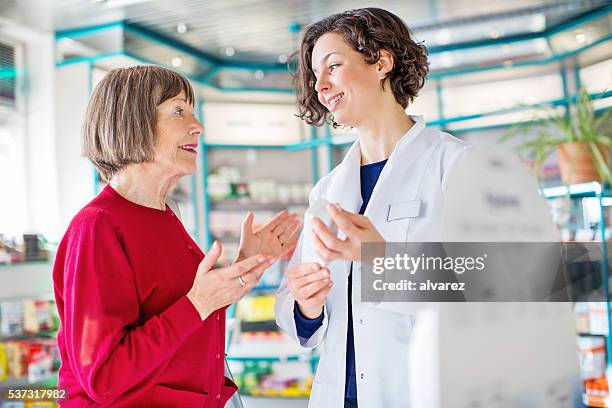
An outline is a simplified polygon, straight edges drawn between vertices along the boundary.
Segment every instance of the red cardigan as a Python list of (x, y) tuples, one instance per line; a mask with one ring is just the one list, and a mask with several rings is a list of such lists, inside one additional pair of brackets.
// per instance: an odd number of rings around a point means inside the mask
[(108, 186), (75, 216), (59, 246), (53, 273), (55, 296), (61, 322), (58, 339), (61, 362), (58, 387), (66, 390), (69, 398), (60, 404), (66, 407), (98, 406), (129, 407), (223, 407), (237, 387), (224, 376), (225, 310), (218, 310), (202, 322), (197, 311), (185, 295), (191, 288), (197, 268), (204, 255), (187, 233), (171, 209), (158, 210), (131, 203)]

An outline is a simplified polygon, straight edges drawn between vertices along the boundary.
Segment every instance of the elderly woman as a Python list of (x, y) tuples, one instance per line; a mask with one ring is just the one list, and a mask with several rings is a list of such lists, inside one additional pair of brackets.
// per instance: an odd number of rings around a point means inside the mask
[(222, 247), (216, 241), (205, 257), (166, 202), (168, 192), (179, 179), (196, 171), (197, 148), (202, 126), (193, 115), (194, 94), (190, 84), (180, 75), (160, 67), (138, 66), (109, 72), (96, 88), (89, 103), (84, 126), (84, 153), (95, 165), (109, 185), (74, 217), (58, 249), (53, 276), (61, 324), (58, 339), (61, 361), (58, 386), (67, 391), (68, 398), (61, 404), (68, 407), (99, 406), (126, 407), (223, 407), (237, 387), (224, 376), (225, 307), (241, 299), (259, 280), (263, 272), (276, 258), (293, 247), (300, 220), (285, 212), (280, 213), (261, 228), (253, 232), (251, 212), (244, 221), (238, 260), (229, 267), (214, 268)]

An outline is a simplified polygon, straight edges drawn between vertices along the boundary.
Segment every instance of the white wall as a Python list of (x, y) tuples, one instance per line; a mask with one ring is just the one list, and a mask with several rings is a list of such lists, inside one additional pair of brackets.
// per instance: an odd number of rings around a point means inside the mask
[(59, 224), (61, 231), (65, 230), (73, 216), (95, 196), (93, 165), (81, 155), (81, 129), (89, 97), (89, 90), (90, 72), (88, 63), (80, 63), (57, 68), (54, 73), (56, 90), (54, 99), (56, 156), (57, 170), (57, 180), (59, 215)]
[[(81, 157), (81, 126), (87, 104), (89, 92), (89, 69), (87, 64), (73, 65), (55, 69), (54, 36), (52, 32), (40, 32), (16, 24), (10, 21), (1, 20), (0, 35), (3, 39), (23, 45), (24, 76), (20, 78), (20, 88), (22, 108), (25, 119), (21, 125), (20, 139), (16, 146), (21, 146), (23, 165), (8, 176), (22, 180), (24, 193), (11, 192), (0, 201), (0, 211), (6, 211), (20, 219), (20, 230), (11, 233), (33, 232), (42, 234), (52, 242), (59, 242), (71, 218), (94, 194), (93, 169), (89, 162)], [(8, 225), (0, 225), (0, 233), (6, 230)]]
[[(22, 205), (25, 210), (26, 216), (21, 232), (39, 232), (52, 239), (60, 234), (58, 219), (59, 210), (58, 199), (53, 108), (54, 78), (54, 35), (49, 32), (40, 32), (3, 20), (0, 26), (0, 37), (23, 45), (23, 62), (26, 68), (23, 75), (19, 80), (25, 118), (22, 128), (22, 141), (24, 154), (23, 179), (26, 187)], [(19, 197), (6, 197), (7, 200), (19, 199)], [(12, 177), (17, 174), (8, 174)], [(15, 169), (17, 173), (21, 170)]]

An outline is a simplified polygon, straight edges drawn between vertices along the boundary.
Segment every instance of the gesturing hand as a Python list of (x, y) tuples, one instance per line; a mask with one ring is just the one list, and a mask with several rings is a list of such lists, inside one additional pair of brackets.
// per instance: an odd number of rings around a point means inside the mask
[(327, 204), (326, 209), (335, 225), (346, 234), (346, 238), (342, 240), (338, 238), (317, 218), (314, 221), (314, 239), (315, 249), (318, 255), (327, 263), (337, 259), (348, 260), (361, 262), (361, 247), (363, 243), (385, 243), (384, 239), (366, 216), (348, 212), (333, 204)]
[(226, 267), (213, 269), (215, 264), (221, 253), (221, 246), (216, 240), (198, 267), (193, 285), (187, 296), (194, 305), (203, 321), (216, 310), (236, 302), (246, 295), (259, 281), (264, 271), (274, 262), (275, 258), (268, 255), (255, 255)]
[(286, 210), (278, 213), (264, 225), (253, 231), (253, 225), (254, 215), (250, 210), (243, 222), (242, 227), (238, 256), (238, 260), (242, 260), (255, 254), (261, 254), (279, 257), (286, 253), (295, 247), (299, 237), (295, 234), (301, 224), (300, 220), (296, 214), (289, 214)]

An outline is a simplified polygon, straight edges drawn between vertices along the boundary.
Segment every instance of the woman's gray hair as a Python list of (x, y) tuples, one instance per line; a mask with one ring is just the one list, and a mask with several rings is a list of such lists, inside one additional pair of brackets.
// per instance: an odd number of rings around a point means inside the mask
[(194, 92), (189, 82), (180, 74), (159, 66), (134, 66), (134, 67), (115, 69), (106, 74), (95, 88), (89, 102), (83, 127), (83, 155), (91, 161), (99, 171), (103, 180), (107, 181), (126, 165), (152, 161), (156, 139), (157, 107), (163, 102), (178, 95), (182, 90), (185, 94), (188, 103), (193, 105), (195, 101)]

